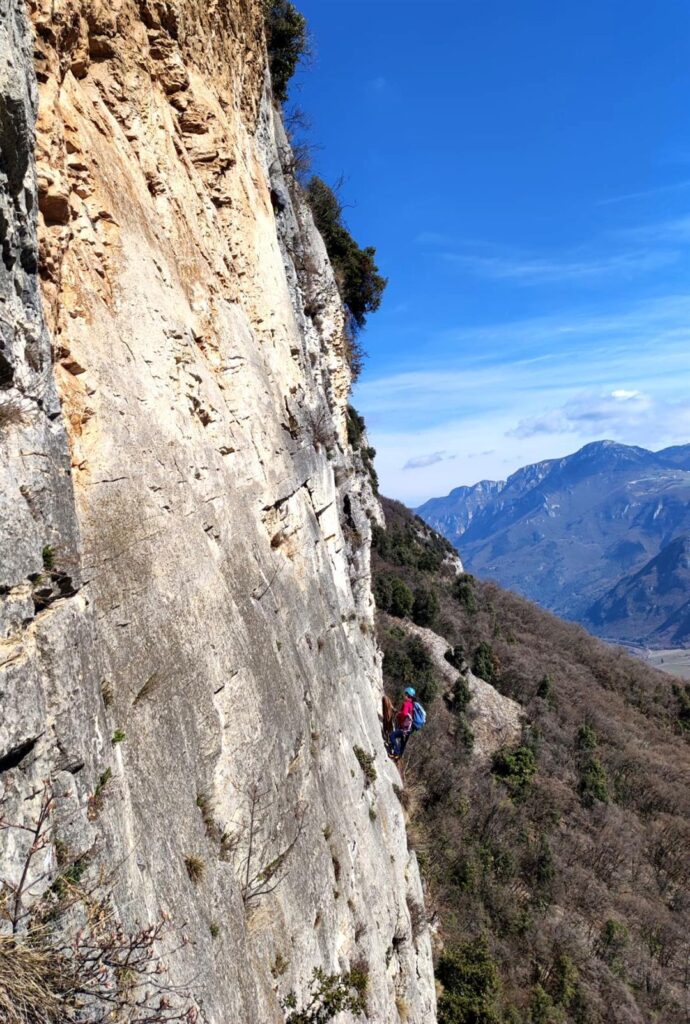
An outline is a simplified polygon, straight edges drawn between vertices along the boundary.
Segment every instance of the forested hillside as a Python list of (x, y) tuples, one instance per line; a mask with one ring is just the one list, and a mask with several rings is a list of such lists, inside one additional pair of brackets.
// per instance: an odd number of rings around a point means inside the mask
[[(514, 595), (459, 571), (442, 539), (399, 504), (385, 500), (387, 527), (374, 535), (376, 588), (386, 684), (392, 698), (413, 678), (427, 703), (429, 722), (408, 744), (403, 798), (409, 817), (409, 834), (423, 868), (437, 948), (437, 977), (443, 988), (439, 1019), (444, 1024), (475, 1022), (614, 1024), (655, 1021), (673, 1024), (688, 1020), (690, 963), (689, 908), (690, 700), (687, 692), (663, 675)], [(521, 705), (522, 727), (514, 741), (489, 753), (474, 740), (480, 714), (475, 675)], [(440, 666), (435, 635), (445, 638), (446, 660)]]

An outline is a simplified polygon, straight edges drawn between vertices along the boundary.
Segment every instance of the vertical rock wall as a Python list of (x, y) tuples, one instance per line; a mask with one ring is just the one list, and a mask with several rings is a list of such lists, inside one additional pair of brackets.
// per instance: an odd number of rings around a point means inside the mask
[[(356, 964), (369, 970), (369, 1020), (432, 1022), (435, 1003), (428, 933), (417, 928), (422, 891), (379, 735), (377, 712), (381, 691), (369, 575), (370, 523), (380, 515), (359, 457), (347, 443), (346, 409), (349, 375), (343, 352), (343, 314), (323, 245), (290, 174), (291, 154), (267, 86), (260, 2), (41, 0), (33, 4), (35, 59), (21, 2), (0, 0), (2, 65), (0, 207), (4, 267), (1, 280), (0, 435), (3, 510), (1, 579), (0, 786), (8, 814), (31, 819), (45, 778), (54, 780), (70, 855), (83, 854), (91, 877), (108, 870), (121, 919), (128, 929), (168, 914), (193, 942), (169, 958), (171, 979), (190, 988), (209, 1023), (282, 1021), (279, 999), (291, 991), (303, 996), (314, 966), (340, 972)], [(289, 847), (275, 890), (246, 901), (248, 878)], [(4, 878), (18, 869), (22, 844), (9, 831), (0, 834)], [(257, 794), (260, 827), (247, 874), (251, 793)], [(375, 755), (376, 780), (368, 784), (353, 748)], [(34, 66), (41, 89), (33, 172)], [(37, 205), (43, 312), (35, 268)], [(190, 879), (189, 859), (201, 865), (201, 878)]]
[[(97, 655), (92, 639), (86, 600), (82, 594), (78, 526), (67, 441), (51, 365), (51, 347), (43, 316), (38, 274), (36, 220), (37, 189), (34, 162), (34, 124), (37, 102), (30, 24), (20, 0), (1, 0), (0, 11), (0, 243), (2, 250), (0, 281), (0, 794), (8, 816), (32, 818), (32, 807), (25, 806), (46, 773), (55, 778), (62, 773), (66, 787), (73, 792), (73, 777), (88, 754), (95, 757), (93, 738), (98, 728), (99, 707), (93, 681), (98, 678)], [(61, 570), (47, 574), (44, 565), (58, 556)], [(90, 720), (86, 730), (78, 720), (82, 713)], [(4, 841), (12, 845), (13, 835), (3, 834)], [(8, 865), (11, 876), (17, 865)]]

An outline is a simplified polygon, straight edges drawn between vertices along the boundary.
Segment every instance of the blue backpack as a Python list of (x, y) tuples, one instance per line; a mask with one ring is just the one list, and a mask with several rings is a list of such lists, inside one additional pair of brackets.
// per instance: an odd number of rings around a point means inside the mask
[(422, 729), (426, 722), (426, 713), (423, 707), (420, 703), (415, 701), (413, 708), (413, 718), (412, 726), (415, 731)]

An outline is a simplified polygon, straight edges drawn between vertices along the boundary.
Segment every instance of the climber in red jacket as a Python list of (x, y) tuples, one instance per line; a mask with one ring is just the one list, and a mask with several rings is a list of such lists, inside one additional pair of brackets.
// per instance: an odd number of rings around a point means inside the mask
[(407, 687), (404, 692), (403, 701), (401, 707), (396, 716), (398, 728), (392, 733), (390, 739), (393, 756), (398, 757), (402, 757), (408, 740), (412, 730), (414, 711), (414, 699), (416, 695), (415, 689), (411, 687)]

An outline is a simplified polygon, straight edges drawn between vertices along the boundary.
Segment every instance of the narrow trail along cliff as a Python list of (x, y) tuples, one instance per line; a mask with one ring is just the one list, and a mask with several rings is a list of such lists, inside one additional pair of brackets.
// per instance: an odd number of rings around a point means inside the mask
[[(282, 1000), (294, 992), (299, 1006), (307, 999), (314, 969), (364, 976), (368, 1021), (432, 1023), (436, 1017), (429, 930), (412, 927), (424, 898), (376, 717), (382, 691), (369, 566), (371, 524), (382, 516), (360, 456), (347, 442), (346, 415), (350, 382), (342, 305), (323, 244), (291, 173), (291, 154), (267, 75), (262, 5), (256, 0), (203, 3), (199, 0), (37, 0), (0, 0), (0, 227), (3, 261), (0, 279), (0, 453), (2, 534), (0, 542), (0, 863), (16, 936), (37, 902), (70, 885), (74, 926), (89, 927), (88, 901), (107, 891), (126, 935), (159, 923), (171, 1001), (212, 1024), (283, 1022)], [(27, 890), (20, 880), (33, 836), (39, 835)], [(41, 834), (36, 824), (50, 792), (49, 823)], [(375, 758), (367, 774), (354, 748)]]

